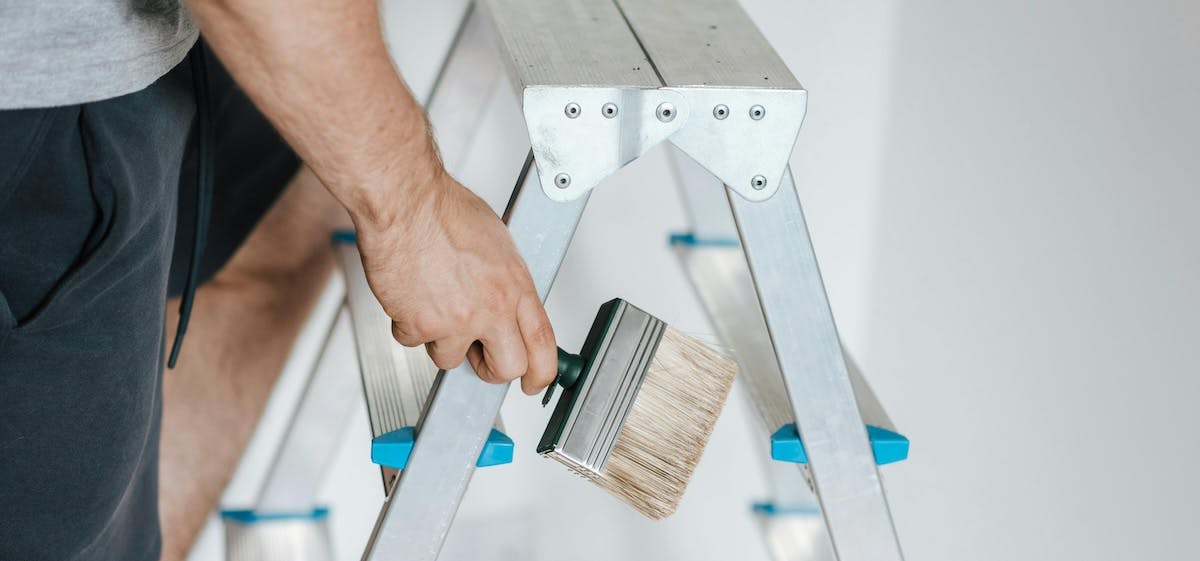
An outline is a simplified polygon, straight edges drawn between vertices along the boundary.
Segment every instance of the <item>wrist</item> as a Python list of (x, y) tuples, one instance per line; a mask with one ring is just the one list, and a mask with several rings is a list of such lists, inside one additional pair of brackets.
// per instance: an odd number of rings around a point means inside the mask
[(425, 132), (396, 143), (381, 143), (375, 146), (380, 153), (373, 155), (364, 150), (360, 161), (348, 167), (355, 171), (331, 189), (346, 208), (358, 228), (375, 231), (385, 230), (410, 221), (411, 216), (425, 208), (436, 199), (448, 176), (432, 142)]

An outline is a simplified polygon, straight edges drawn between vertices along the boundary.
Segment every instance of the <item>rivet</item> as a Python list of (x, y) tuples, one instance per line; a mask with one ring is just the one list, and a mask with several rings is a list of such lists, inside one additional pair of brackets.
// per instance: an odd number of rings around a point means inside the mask
[(756, 190), (762, 190), (766, 188), (767, 184), (766, 178), (762, 175), (755, 175), (751, 180), (751, 186)]
[(766, 112), (764, 107), (760, 105), (755, 105), (750, 108), (749, 115), (754, 120), (760, 120), (764, 117)]
[(573, 119), (578, 117), (581, 113), (581, 108), (577, 103), (571, 102), (566, 105), (564, 109), (564, 114), (569, 118)]
[(668, 102), (663, 102), (657, 107), (656, 116), (661, 122), (671, 122), (675, 117), (676, 111), (672, 103)]
[(713, 112), (714, 117), (719, 120), (723, 120), (727, 118), (729, 114), (729, 108), (723, 104), (719, 104), (714, 107)]
[(618, 108), (616, 104), (611, 102), (603, 104), (601, 111), (602, 115), (607, 118), (614, 118), (618, 113)]
[(571, 177), (566, 173), (560, 173), (556, 175), (554, 180), (557, 187), (561, 189), (565, 189), (570, 186), (571, 181)]

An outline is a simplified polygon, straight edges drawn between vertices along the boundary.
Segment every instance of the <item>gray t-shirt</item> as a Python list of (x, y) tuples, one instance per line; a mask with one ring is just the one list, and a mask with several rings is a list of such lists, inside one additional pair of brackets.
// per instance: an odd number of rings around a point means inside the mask
[(198, 37), (198, 31), (179, 0), (0, 0), (0, 110), (77, 104), (115, 97), (143, 89), (165, 74), (183, 59)]

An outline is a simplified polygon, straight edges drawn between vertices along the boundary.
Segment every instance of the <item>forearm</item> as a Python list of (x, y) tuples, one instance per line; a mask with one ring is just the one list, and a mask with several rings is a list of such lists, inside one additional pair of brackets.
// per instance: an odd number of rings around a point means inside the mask
[(245, 91), (328, 188), (358, 220), (369, 220), (378, 224), (393, 224), (408, 192), (423, 189), (442, 170), (422, 110), (392, 66), (382, 38), (375, 0), (189, 0), (188, 6), (210, 45)]

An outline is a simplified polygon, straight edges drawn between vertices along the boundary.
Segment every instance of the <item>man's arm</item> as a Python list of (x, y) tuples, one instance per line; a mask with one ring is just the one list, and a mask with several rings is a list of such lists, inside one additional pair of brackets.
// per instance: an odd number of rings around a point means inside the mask
[(393, 67), (383, 42), (375, 0), (188, 0), (188, 6), (210, 45), (243, 89), (349, 212), (355, 224), (368, 280), (393, 322), (393, 335), (405, 346), (425, 345), (437, 366), (452, 369), (466, 356), (482, 379), (496, 383), (522, 377), (523, 391), (532, 394), (549, 384), (556, 374), (554, 334), (528, 272), (503, 224), (485, 203), (449, 176), (440, 163), (422, 110)]

